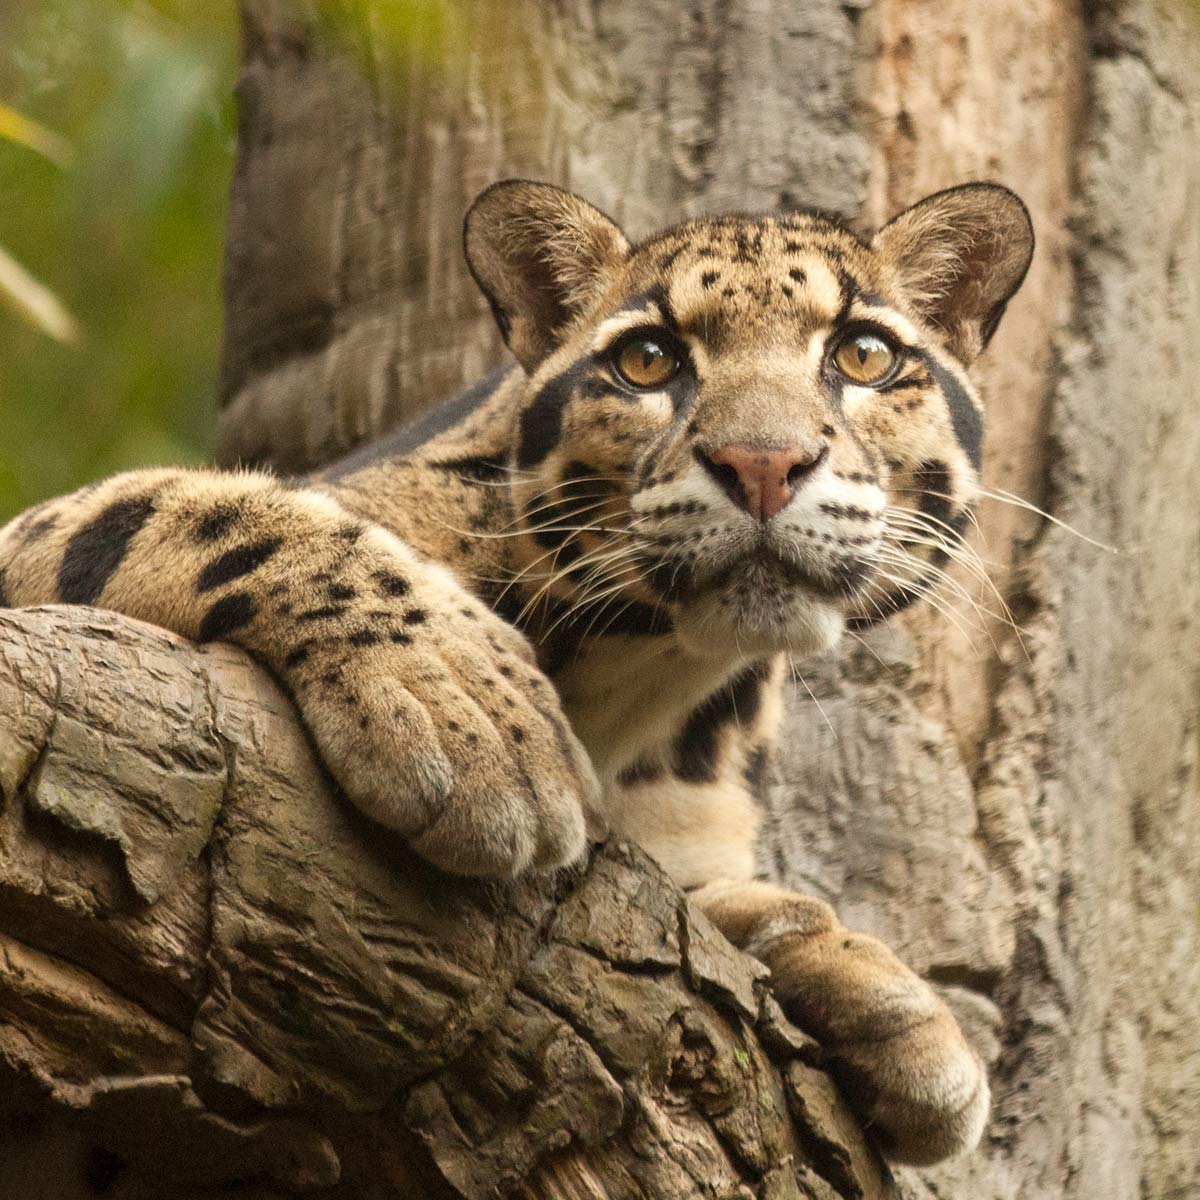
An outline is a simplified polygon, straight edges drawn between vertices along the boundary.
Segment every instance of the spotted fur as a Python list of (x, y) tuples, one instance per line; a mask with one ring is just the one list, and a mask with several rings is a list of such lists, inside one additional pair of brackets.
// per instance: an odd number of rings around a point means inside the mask
[[(165, 470), (132, 472), (39, 507), (0, 530), (0, 603), (96, 603), (203, 640), (233, 640), (265, 663), (291, 691), (325, 761), (352, 801), (447, 870), (498, 877), (572, 862), (605, 826), (646, 845), (730, 937), (771, 966), (780, 1000), (828, 1047), (829, 1061), (890, 1154), (925, 1162), (975, 1145), (987, 1114), (987, 1081), (944, 1004), (877, 941), (846, 932), (823, 904), (753, 880), (753, 843), (779, 715), (785, 660), (830, 649), (844, 631), (889, 616), (925, 592), (958, 546), (978, 484), (983, 410), (965, 369), (986, 344), (1028, 265), (1033, 237), (1021, 202), (996, 185), (970, 185), (928, 198), (867, 239), (811, 213), (693, 219), (633, 247), (613, 223), (577, 196), (519, 180), (491, 187), (473, 206), (464, 228), (468, 262), (517, 361), (417, 422), (309, 480), (284, 483), (259, 473)], [(881, 342), (892, 356), (886, 375), (857, 383), (839, 364), (846, 339), (864, 355)], [(642, 387), (621, 366), (628, 345), (648, 363), (670, 362), (670, 378)]]

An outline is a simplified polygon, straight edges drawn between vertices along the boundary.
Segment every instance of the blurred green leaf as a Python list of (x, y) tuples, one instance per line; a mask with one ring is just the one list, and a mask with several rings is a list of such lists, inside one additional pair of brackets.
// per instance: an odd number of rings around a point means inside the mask
[(74, 154), (69, 142), (49, 129), (7, 105), (0, 103), (0, 136), (35, 151), (64, 170), (70, 165)]
[[(146, 463), (201, 461), (210, 453), (218, 379), (222, 317), (220, 292), (226, 200), (234, 149), (233, 87), (238, 51), (237, 6), (219, 0), (40, 0), (37, 4), (0, 6), (0, 113), (17, 113), (36, 130), (52, 131), (75, 151), (69, 167), (28, 152), (48, 145), (29, 125), (3, 123), (0, 139), (0, 276), (7, 306), (41, 313), (39, 328), (0, 315), (0, 521), (35, 501), (112, 471)], [(75, 344), (50, 341), (40, 332), (55, 319), (47, 295), (87, 333)]]
[(32, 276), (0, 246), (0, 303), (33, 326), (61, 343), (73, 343), (79, 340), (78, 323), (53, 293)]

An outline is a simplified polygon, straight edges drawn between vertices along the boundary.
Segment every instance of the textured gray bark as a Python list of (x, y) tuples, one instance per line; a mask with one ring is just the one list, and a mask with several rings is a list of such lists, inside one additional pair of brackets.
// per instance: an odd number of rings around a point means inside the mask
[(334, 1200), (478, 1200), (503, 1195), (535, 1200), (738, 1197), (772, 1200), (888, 1200), (896, 1194), (826, 1076), (806, 1064), (808, 1042), (784, 1022), (752, 960), (734, 950), (635, 847), (610, 845), (576, 873), (504, 887), (444, 877), (332, 793), (285, 696), (244, 654), (228, 646), (199, 648), (153, 627), (87, 609), (48, 608), (0, 613), (0, 1192), (24, 1200), (262, 1198), (307, 1192)]
[[(995, 178), (1016, 188), (1031, 206), (1040, 241), (1034, 267), (978, 373), (990, 410), (985, 482), (1028, 499), (1120, 553), (1111, 554), (1016, 506), (985, 502), (977, 544), (1022, 631), (1019, 638), (997, 615), (998, 597), (963, 580), (985, 613), (947, 593), (948, 616), (928, 609), (809, 671), (792, 704), (785, 761), (762, 854), (765, 871), (835, 902), (847, 922), (881, 935), (915, 966), (943, 984), (994, 1066), (995, 1114), (985, 1146), (972, 1159), (904, 1180), (912, 1195), (1068, 1198), (1194, 1197), (1200, 1186), (1200, 946), (1200, 807), (1195, 780), (1200, 657), (1200, 425), (1190, 352), (1200, 334), (1200, 12), (1186, 0), (950, 0), (933, 6), (920, 0), (631, 0), (485, 4), (460, 0), (442, 11), (455, 64), (440, 72), (375, 38), (378, 90), (332, 82), (340, 108), (312, 144), (313, 122), (296, 118), (294, 141), (259, 153), (248, 139), (236, 193), (224, 452), (295, 466), (325, 458), (475, 375), (501, 351), (457, 254), (458, 215), (478, 186), (512, 173), (550, 179), (581, 191), (638, 233), (697, 210), (810, 203), (872, 225), (922, 194), (967, 178)], [(261, 26), (249, 60), (248, 137), (276, 135), (326, 68), (309, 62), (286, 67), (276, 20), (254, 3)], [(307, 287), (250, 312), (243, 297), (270, 274), (263, 244), (268, 230), (290, 229), (308, 249), (283, 275)], [(254, 364), (250, 348), (320, 314), (324, 336)], [(306, 186), (261, 206), (287, 160)], [(331, 184), (319, 202), (307, 184), (315, 172)], [(304, 224), (288, 217), (304, 198)]]

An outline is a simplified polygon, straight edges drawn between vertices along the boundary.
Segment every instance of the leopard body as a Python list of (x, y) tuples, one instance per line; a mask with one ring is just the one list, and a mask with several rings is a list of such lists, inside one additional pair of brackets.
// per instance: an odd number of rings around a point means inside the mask
[[(967, 374), (1027, 269), (1033, 240), (1021, 202), (996, 185), (968, 185), (927, 199), (868, 239), (816, 214), (693, 219), (635, 246), (598, 210), (557, 188), (511, 180), (484, 192), (466, 219), (466, 256), (517, 362), (387, 438), (304, 480), (280, 481), (265, 473), (164, 469), (130, 472), (32, 510), (0, 530), (0, 604), (98, 604), (199, 639), (237, 641), (288, 686), (324, 760), (350, 800), (448, 871), (497, 877), (570, 863), (607, 830), (642, 843), (731, 938), (769, 965), (780, 1000), (818, 1039), (888, 1152), (900, 1160), (930, 1161), (975, 1145), (987, 1116), (987, 1077), (944, 1004), (876, 940), (846, 932), (825, 904), (755, 879), (755, 838), (789, 661), (831, 649), (844, 631), (888, 617), (930, 588), (962, 535), (978, 485), (983, 408)], [(886, 360), (878, 379), (856, 376)]]

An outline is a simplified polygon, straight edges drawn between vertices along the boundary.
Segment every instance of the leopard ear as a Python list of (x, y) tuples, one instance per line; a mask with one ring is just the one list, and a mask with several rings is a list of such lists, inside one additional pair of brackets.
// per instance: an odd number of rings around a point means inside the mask
[(875, 235), (872, 246), (890, 266), (897, 289), (923, 317), (946, 334), (951, 351), (968, 364), (986, 347), (1010, 299), (1022, 283), (1032, 259), (1034, 236), (1028, 209), (1011, 190), (993, 183), (972, 183), (933, 194), (898, 215)]
[(591, 299), (605, 269), (626, 258), (630, 245), (621, 230), (607, 216), (577, 196), (551, 185), (512, 179), (489, 187), (475, 200), (464, 221), (464, 248), (469, 269), (489, 302), (504, 339), (526, 371), (530, 371), (558, 345), (566, 329)]

